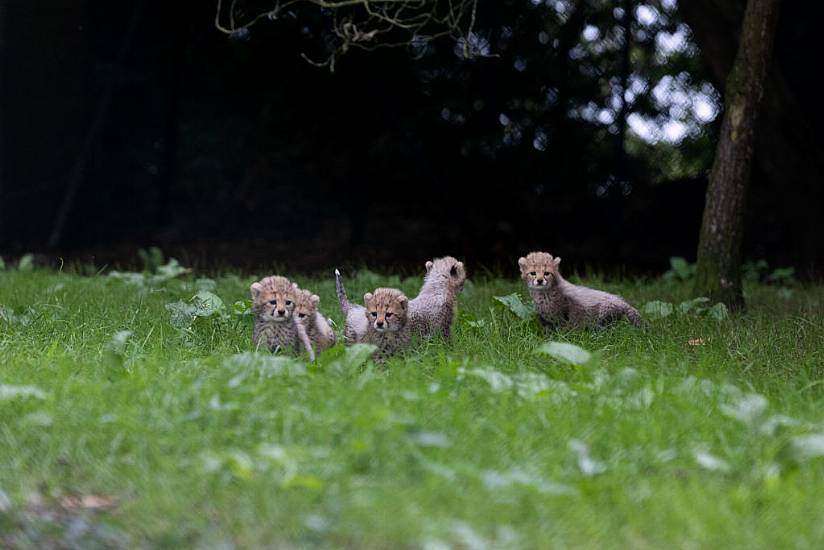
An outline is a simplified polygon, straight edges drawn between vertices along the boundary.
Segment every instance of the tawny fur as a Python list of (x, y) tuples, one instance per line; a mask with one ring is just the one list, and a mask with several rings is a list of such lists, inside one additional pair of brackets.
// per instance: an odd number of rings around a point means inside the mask
[(563, 278), (559, 270), (560, 258), (553, 258), (551, 254), (540, 252), (532, 252), (518, 261), (522, 277), (525, 281), (539, 317), (546, 330), (554, 326), (577, 326), (586, 325), (600, 327), (624, 318), (635, 326), (640, 326), (641, 317), (638, 311), (619, 296), (570, 283)]
[(272, 352), (278, 349), (286, 353), (299, 354), (301, 344), (309, 355), (311, 360), (314, 360), (314, 353), (306, 331), (293, 317), (296, 296), (293, 286), (286, 277), (276, 276), (270, 276), (252, 284), (250, 289), (255, 317), (255, 323), (253, 335), (253, 344), (257, 347), (264, 347)]
[(384, 359), (406, 348), (410, 340), (410, 326), (408, 322), (408, 312), (409, 302), (407, 297), (398, 289), (386, 288), (378, 288), (372, 293), (364, 294), (364, 317), (367, 322), (367, 328), (365, 333), (359, 341), (377, 346), (375, 354), (377, 359)]
[(318, 311), (320, 297), (307, 290), (301, 290), (293, 283), (296, 293), (296, 305), (295, 312), (296, 320), (303, 326), (312, 345), (316, 352), (319, 353), (327, 349), (335, 344), (336, 338), (330, 322)]
[(450, 336), (452, 324), (455, 314), (457, 295), (462, 289), (466, 278), (466, 273), (463, 263), (450, 256), (427, 261), (425, 265), (427, 271), (422, 288), (417, 296), (409, 302), (409, 322), (412, 333), (427, 337), (439, 334), (446, 338)]
[(358, 304), (352, 304), (348, 299), (340, 271), (336, 269), (335, 271), (336, 291), (340, 306), (345, 319), (344, 328), (344, 343), (348, 345), (361, 341), (365, 335), (368, 328), (368, 321), (365, 316), (366, 312), (366, 308)]

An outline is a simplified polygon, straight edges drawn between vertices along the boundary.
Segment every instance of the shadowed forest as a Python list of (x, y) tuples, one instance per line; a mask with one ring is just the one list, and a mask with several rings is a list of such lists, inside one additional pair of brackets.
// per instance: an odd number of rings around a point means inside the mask
[[(216, 6), (209, 2), (140, 0), (130, 3), (45, 1), (0, 3), (0, 252), (7, 257), (38, 251), (49, 265), (58, 257), (114, 266), (136, 262), (136, 250), (155, 245), (196, 265), (256, 267), (287, 263), (295, 269), (318, 271), (334, 264), (382, 266), (419, 265), (422, 259), (447, 252), (484, 266), (509, 265), (526, 250), (541, 247), (563, 253), (573, 265), (637, 273), (663, 271), (671, 255), (694, 260), (706, 187), (723, 110), (723, 89), (735, 55), (745, 1), (481, 1), (468, 50), (448, 38), (422, 45), (349, 52), (338, 59), (334, 71), (313, 66), (303, 58), (322, 59), (329, 43), (330, 15), (300, 4), (274, 21), (265, 20), (230, 36), (215, 28)], [(759, 121), (745, 221), (744, 259), (794, 266), (802, 276), (822, 271), (822, 117), (815, 65), (823, 46), (817, 35), (822, 6), (813, 3), (781, 13)]]

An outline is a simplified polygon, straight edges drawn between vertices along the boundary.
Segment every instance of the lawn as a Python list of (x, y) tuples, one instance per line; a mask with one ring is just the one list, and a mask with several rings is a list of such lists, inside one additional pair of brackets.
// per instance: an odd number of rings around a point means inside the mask
[[(620, 294), (639, 307), (656, 299), (676, 304), (671, 315), (647, 318), (640, 330), (623, 323), (605, 331), (565, 331), (548, 337), (592, 352), (588, 360), (565, 361), (563, 348), (539, 352), (546, 340), (536, 321), (521, 319), (493, 297), (526, 292), (516, 278), (473, 278), (462, 294), (452, 340), (424, 342), (382, 366), (370, 363), (361, 349), (332, 348), (312, 364), (253, 351), (245, 301), (252, 278), (226, 274), (207, 279), (173, 273), (155, 276), (58, 273), (26, 267), (28, 271), (0, 270), (0, 547), (99, 547), (548, 548), (823, 548), (824, 539), (824, 286), (747, 284), (748, 314), (727, 318), (677, 309), (689, 296), (689, 283), (658, 279), (616, 281), (589, 276), (583, 282)], [(366, 271), (346, 276), (350, 297), (380, 286), (397, 286), (414, 296), (422, 279), (380, 276)], [(321, 309), (342, 327), (331, 272), (323, 279), (292, 278), (321, 296)], [(660, 303), (646, 311), (668, 312)]]

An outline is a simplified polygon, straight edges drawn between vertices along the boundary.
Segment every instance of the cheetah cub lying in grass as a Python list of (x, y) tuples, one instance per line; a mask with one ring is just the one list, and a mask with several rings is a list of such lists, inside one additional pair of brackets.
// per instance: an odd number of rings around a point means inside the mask
[(408, 321), (409, 300), (400, 290), (388, 288), (378, 288), (372, 293), (364, 294), (364, 306), (349, 302), (340, 272), (336, 269), (336, 289), (341, 308), (345, 318), (344, 333), (344, 340), (347, 346), (357, 343), (368, 343), (377, 346), (376, 357), (385, 358), (407, 347), (410, 339), (410, 325)]
[(547, 332), (552, 326), (576, 326), (585, 325), (602, 327), (622, 318), (626, 319), (635, 326), (640, 326), (641, 318), (639, 312), (621, 297), (601, 291), (569, 283), (561, 275), (559, 269), (561, 258), (553, 258), (551, 254), (540, 252), (533, 252), (518, 260), (521, 275), (527, 286), (539, 317)]
[(327, 320), (318, 310), (320, 297), (307, 290), (300, 290), (297, 285), (293, 283), (296, 294), (295, 316), (298, 323), (302, 324), (311, 343), (316, 353), (320, 353), (332, 346), (336, 343), (336, 338), (330, 320)]
[(457, 295), (462, 289), (467, 276), (463, 263), (450, 256), (426, 262), (425, 266), (427, 271), (422, 288), (417, 296), (409, 302), (409, 321), (412, 333), (427, 337), (439, 334), (446, 338), (450, 338), (451, 326), (455, 313)]
[(310, 360), (314, 361), (314, 353), (305, 328), (302, 324), (296, 321), (293, 315), (296, 301), (296, 293), (295, 289), (287, 278), (279, 276), (270, 276), (252, 284), (250, 288), (255, 318), (253, 337), (253, 344), (257, 347), (264, 347), (272, 352), (278, 349), (287, 353), (299, 354), (301, 344), (310, 356)]

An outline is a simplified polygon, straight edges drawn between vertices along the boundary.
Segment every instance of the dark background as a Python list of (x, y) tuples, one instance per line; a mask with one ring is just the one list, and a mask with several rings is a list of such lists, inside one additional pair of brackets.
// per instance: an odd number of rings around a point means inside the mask
[[(311, 272), (340, 264), (403, 268), (446, 253), (486, 266), (511, 266), (520, 254), (539, 247), (564, 257), (568, 264), (629, 273), (664, 271), (671, 255), (694, 259), (707, 179), (723, 107), (723, 83), (735, 54), (744, 1), (695, 0), (635, 2), (482, 0), (479, 7), (478, 58), (462, 59), (449, 38), (431, 44), (417, 60), (405, 48), (350, 53), (340, 59), (334, 73), (307, 64), (299, 54), (324, 55), (330, 17), (309, 6), (252, 27), (247, 35), (231, 38), (215, 29), (213, 1), (0, 1), (0, 254), (7, 258), (34, 250), (48, 263), (58, 258), (112, 265), (138, 263), (136, 251), (152, 244), (195, 265), (253, 268), (277, 264)], [(822, 5), (811, 2), (782, 5), (774, 62), (764, 100), (746, 224), (745, 258), (794, 267), (804, 276), (824, 272), (820, 69)], [(669, 141), (653, 131), (642, 136), (632, 130), (633, 113), (661, 128), (675, 122), (688, 129), (684, 138)], [(700, 121), (687, 106), (698, 90), (714, 101), (717, 117)], [(674, 34), (687, 36), (684, 46), (662, 53), (661, 39)], [(616, 99), (636, 81), (641, 83), (625, 108)], [(626, 22), (617, 9), (629, 7), (631, 42), (624, 41)], [(77, 193), (66, 200), (74, 179)], [(57, 224), (62, 205), (66, 223)]]

